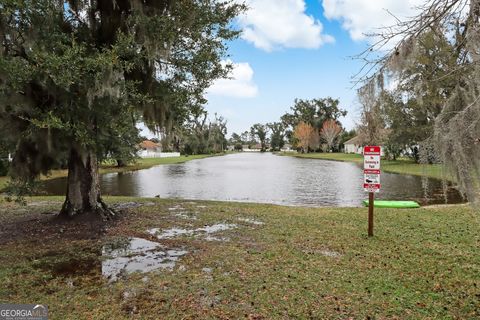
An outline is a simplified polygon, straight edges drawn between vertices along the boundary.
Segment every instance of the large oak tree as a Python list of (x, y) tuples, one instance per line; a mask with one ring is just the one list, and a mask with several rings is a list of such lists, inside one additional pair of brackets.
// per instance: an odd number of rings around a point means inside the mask
[(68, 158), (68, 180), (65, 200), (61, 213), (67, 217), (89, 212), (105, 215), (112, 213), (102, 200), (99, 185), (98, 159), (110, 146), (127, 145), (131, 142), (128, 128), (133, 128), (140, 117), (150, 128), (165, 130), (186, 118), (190, 108), (204, 104), (203, 92), (214, 79), (225, 77), (229, 67), (221, 62), (226, 54), (226, 41), (235, 38), (239, 33), (231, 28), (231, 20), (245, 7), (233, 1), (191, 0), (0, 0), (0, 133), (7, 141), (17, 144), (11, 174), (16, 186), (26, 186), (41, 173), (47, 173), (63, 156)]

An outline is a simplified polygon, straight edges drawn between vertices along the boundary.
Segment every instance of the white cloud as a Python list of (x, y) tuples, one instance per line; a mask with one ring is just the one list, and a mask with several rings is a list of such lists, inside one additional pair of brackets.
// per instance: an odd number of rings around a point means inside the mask
[(208, 89), (208, 93), (213, 95), (217, 95), (241, 98), (248, 98), (255, 97), (258, 93), (258, 88), (253, 81), (253, 76), (254, 72), (250, 65), (246, 62), (238, 63), (233, 63), (230, 61), (226, 61), (223, 63), (232, 63), (233, 69), (228, 79), (219, 79)]
[(323, 29), (321, 22), (306, 14), (306, 6), (304, 0), (247, 0), (246, 2), (249, 8), (247, 12), (239, 18), (239, 23), (243, 30), (242, 38), (252, 43), (258, 48), (268, 51), (280, 48), (307, 48), (311, 49), (320, 47), (324, 43), (334, 42), (334, 38), (328, 35), (322, 33)]
[(159, 138), (158, 134), (155, 133), (149, 130), (145, 124), (146, 123), (141, 122), (136, 124), (136, 127), (140, 130), (140, 134), (145, 137), (149, 139), (154, 138)]
[(419, 6), (425, 3), (425, 0), (323, 0), (324, 14), (326, 18), (338, 20), (342, 22), (343, 28), (349, 32), (350, 36), (353, 40), (364, 40), (366, 34), (378, 31), (378, 28), (394, 25), (396, 21), (395, 16), (401, 20), (414, 16)]

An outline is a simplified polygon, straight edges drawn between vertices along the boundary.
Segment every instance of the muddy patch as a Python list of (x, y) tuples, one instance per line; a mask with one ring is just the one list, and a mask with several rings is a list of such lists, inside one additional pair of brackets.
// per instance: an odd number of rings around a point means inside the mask
[(131, 273), (138, 272), (149, 272), (160, 269), (172, 270), (175, 266), (177, 261), (188, 252), (182, 248), (176, 248), (168, 249), (155, 242), (140, 238), (129, 238), (124, 242), (105, 245), (102, 251), (102, 255), (105, 259), (102, 263), (102, 275), (112, 281)]
[(50, 272), (53, 277), (71, 278), (87, 276), (87, 275), (94, 276), (99, 275), (101, 271), (101, 262), (96, 254), (88, 254), (84, 255), (80, 254), (76, 257), (72, 257), (70, 252), (63, 253), (59, 252), (46, 253), (48, 254), (37, 260), (34, 260), (32, 265), (36, 268)]
[(51, 269), (53, 274), (57, 276), (80, 276), (88, 274), (96, 274), (100, 269), (100, 263), (98, 259), (94, 258), (88, 258), (80, 260), (76, 259), (72, 259), (67, 261), (63, 261), (56, 264)]

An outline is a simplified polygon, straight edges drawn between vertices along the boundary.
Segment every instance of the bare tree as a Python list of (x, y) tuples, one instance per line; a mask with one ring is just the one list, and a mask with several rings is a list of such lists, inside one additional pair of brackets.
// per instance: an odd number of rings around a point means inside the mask
[(381, 98), (380, 98), (382, 89), (377, 87), (375, 82), (370, 81), (360, 88), (357, 93), (360, 102), (362, 106), (361, 119), (357, 129), (361, 143), (365, 145), (378, 145), (383, 143), (385, 139), (385, 132), (386, 132), (384, 119), (382, 118), (381, 103)]
[(331, 151), (334, 146), (337, 139), (342, 131), (342, 128), (336, 121), (332, 120), (329, 120), (325, 121), (320, 131), (320, 137), (324, 140), (327, 145), (327, 151)]

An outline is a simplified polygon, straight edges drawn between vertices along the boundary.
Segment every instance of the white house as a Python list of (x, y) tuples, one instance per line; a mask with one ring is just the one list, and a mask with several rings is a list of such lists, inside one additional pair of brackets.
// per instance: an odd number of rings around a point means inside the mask
[(360, 138), (357, 136), (355, 136), (344, 143), (344, 153), (350, 153), (363, 154), (363, 147), (361, 143), (360, 142)]
[[(344, 143), (344, 153), (348, 153), (363, 154), (363, 146), (360, 142), (360, 137), (356, 136), (349, 140)], [(381, 154), (382, 158), (385, 155), (383, 146), (381, 146)]]
[(257, 144), (250, 146), (248, 145), (244, 145), (243, 147), (243, 151), (246, 152), (260, 152), (261, 150), (261, 144)]
[(290, 152), (297, 151), (291, 147), (293, 146), (289, 144), (285, 144), (281, 149), (282, 152)]
[(142, 158), (158, 158), (175, 157), (179, 157), (181, 153), (177, 152), (162, 152), (161, 149), (161, 145), (156, 143), (149, 140), (146, 140), (141, 142), (139, 146), (140, 150), (138, 151), (138, 155)]

